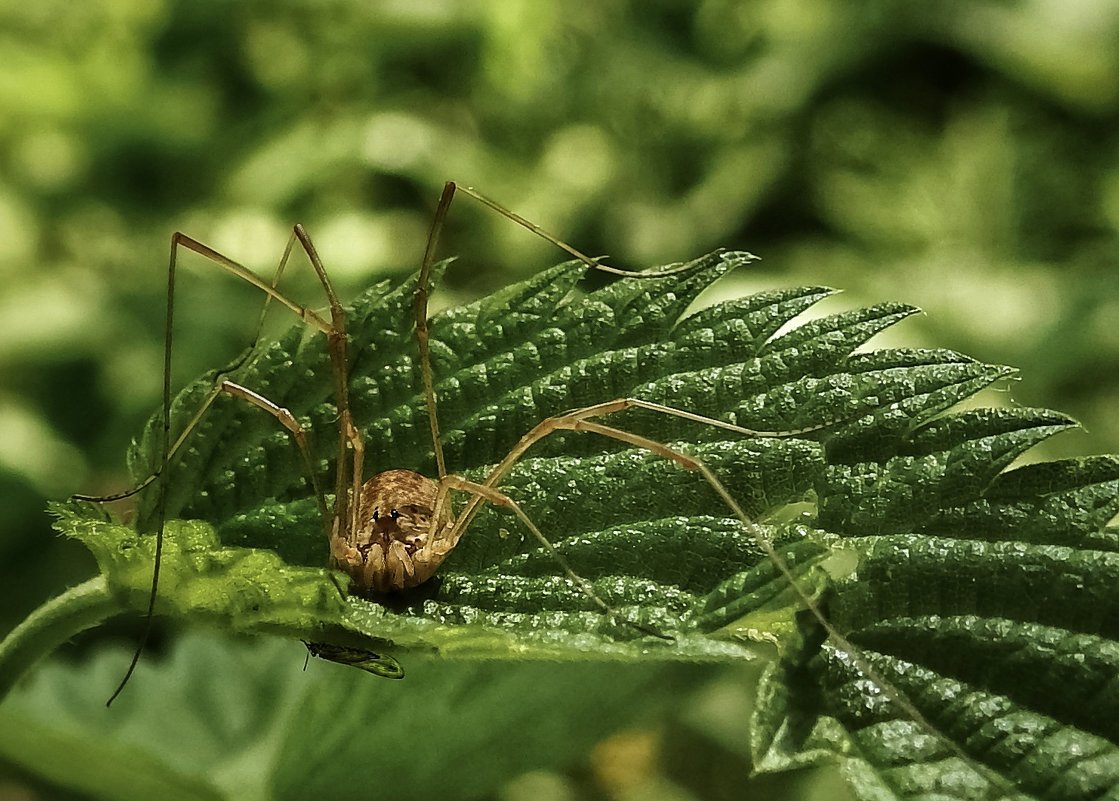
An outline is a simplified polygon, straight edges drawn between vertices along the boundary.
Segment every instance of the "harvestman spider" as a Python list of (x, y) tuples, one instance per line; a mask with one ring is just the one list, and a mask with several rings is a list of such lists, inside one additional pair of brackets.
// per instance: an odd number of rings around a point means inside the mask
[[(78, 499), (103, 503), (132, 496), (159, 479), (209, 407), (223, 394), (239, 398), (269, 413), (290, 432), (302, 456), (315, 493), (334, 566), (348, 573), (359, 592), (369, 594), (416, 587), (431, 577), (465, 533), (480, 506), (486, 502), (510, 509), (576, 585), (606, 614), (615, 614), (588, 582), (576, 574), (517, 503), (497, 488), (510, 469), (535, 443), (557, 431), (591, 432), (643, 449), (700, 474), (750, 534), (806, 609), (856, 669), (915, 723), (998, 786), (1013, 788), (935, 727), (909, 698), (875, 669), (863, 652), (834, 627), (820, 606), (797, 581), (789, 566), (717, 477), (704, 463), (669, 445), (596, 421), (625, 409), (639, 408), (756, 437), (786, 437), (814, 431), (827, 425), (780, 432), (755, 431), (693, 413), (634, 398), (616, 398), (546, 418), (525, 434), (481, 483), (447, 473), (441, 442), (429, 350), (427, 312), (430, 274), (439, 233), (457, 188), (569, 253), (592, 268), (622, 276), (655, 277), (681, 272), (688, 267), (639, 273), (608, 267), (567, 245), (534, 224), (469, 188), (447, 183), (431, 227), (414, 295), (415, 324), (424, 393), (438, 474), (435, 480), (405, 469), (386, 470), (363, 482), (364, 440), (353, 421), (348, 400), (347, 338), (343, 311), (316, 250), (302, 226), (296, 224), (271, 283), (209, 247), (179, 232), (174, 233), (169, 256), (160, 466), (134, 489), (112, 496), (73, 496)], [(266, 293), (262, 320), (271, 300), (277, 300), (327, 337), (339, 422), (339, 435), (333, 511), (329, 511), (314, 466), (307, 434), (293, 414), (252, 390), (229, 380), (218, 381), (174, 443), (170, 444), (170, 409), (171, 339), (176, 259), (180, 247), (191, 250)], [(305, 252), (329, 301), (330, 320), (291, 300), (276, 289), (296, 241)], [(157, 501), (158, 524), (151, 587), (144, 631), (124, 676), (107, 703), (111, 704), (127, 684), (136, 667), (150, 632), (158, 590), (166, 504), (165, 481), (159, 481)], [(472, 497), (457, 515), (452, 512), (450, 492), (466, 492)], [(309, 654), (332, 659), (334, 646), (307, 643)], [(645, 634), (673, 639), (630, 621), (623, 621)], [(354, 662), (353, 654), (380, 659), (374, 654), (351, 652), (344, 661)]]
[[(367, 595), (414, 588), (431, 578), (465, 533), (483, 502), (510, 509), (565, 574), (604, 614), (615, 614), (586, 580), (577, 575), (520, 506), (497, 487), (509, 470), (535, 443), (557, 431), (591, 432), (643, 449), (699, 473), (756, 539), (810, 609), (838, 636), (811, 599), (800, 589), (787, 566), (717, 477), (703, 462), (663, 443), (597, 421), (632, 407), (721, 428), (750, 437), (785, 437), (813, 431), (818, 427), (780, 432), (758, 431), (633, 397), (609, 400), (546, 418), (526, 433), (480, 483), (447, 472), (442, 448), (430, 356), (427, 314), (430, 278), (439, 233), (456, 190), (462, 191), (568, 252), (592, 268), (612, 274), (636, 277), (660, 277), (688, 270), (687, 266), (638, 273), (607, 266), (567, 245), (528, 220), (504, 208), (469, 187), (446, 183), (431, 227), (413, 298), (420, 369), (438, 476), (435, 480), (406, 469), (389, 469), (364, 480), (364, 438), (354, 423), (349, 404), (346, 317), (315, 247), (302, 225), (295, 225), (271, 284), (240, 264), (182, 233), (173, 233), (169, 258), (160, 468), (133, 489), (115, 496), (74, 496), (83, 500), (105, 502), (130, 497), (159, 479), (211, 405), (222, 395), (238, 398), (272, 415), (291, 435), (302, 456), (319, 506), (333, 566), (349, 574), (357, 593)], [(278, 301), (327, 338), (338, 418), (338, 447), (332, 510), (328, 510), (326, 497), (317, 475), (307, 432), (291, 412), (252, 390), (226, 378), (218, 381), (180, 434), (170, 446), (170, 398), (171, 336), (176, 262), (180, 247), (194, 252), (266, 293), (265, 310), (271, 300)], [(329, 320), (282, 294), (276, 287), (297, 242), (303, 249), (329, 302)], [(146, 629), (121, 682), (108, 703), (119, 695), (134, 671), (150, 630), (158, 589), (165, 511), (165, 481), (159, 481), (157, 536)], [(472, 496), (456, 516), (449, 495), (457, 490)], [(669, 636), (629, 621), (624, 621), (644, 634), (671, 640)]]

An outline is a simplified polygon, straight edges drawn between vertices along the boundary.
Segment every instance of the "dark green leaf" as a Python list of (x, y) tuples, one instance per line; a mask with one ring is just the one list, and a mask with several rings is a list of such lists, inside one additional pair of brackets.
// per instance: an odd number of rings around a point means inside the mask
[[(834, 757), (860, 797), (977, 797), (1014, 791), (1057, 798), (1089, 797), (1119, 785), (1110, 683), (1119, 615), (1119, 541), (1107, 522), (1119, 510), (1117, 461), (1110, 457), (1013, 467), (1027, 450), (1074, 423), (1059, 413), (1021, 408), (950, 410), (1013, 371), (940, 350), (857, 351), (873, 334), (913, 313), (912, 307), (884, 304), (790, 326), (791, 319), (828, 293), (816, 288), (771, 292), (718, 305), (679, 320), (699, 291), (750, 256), (715, 253), (670, 279), (627, 280), (579, 293), (580, 265), (566, 265), (432, 320), (432, 352), (449, 468), (477, 481), (538, 421), (572, 408), (630, 395), (765, 432), (800, 432), (790, 437), (752, 437), (644, 410), (628, 410), (605, 421), (687, 453), (709, 466), (755, 523), (745, 527), (698, 473), (613, 440), (571, 432), (549, 436), (510, 472), (500, 487), (527, 511), (572, 566), (618, 614), (602, 615), (507, 511), (485, 507), (436, 579), (406, 595), (375, 600), (347, 597), (327, 570), (324, 531), (294, 447), (272, 418), (242, 404), (220, 399), (170, 471), (169, 512), (206, 522), (169, 521), (160, 611), (242, 630), (278, 630), (320, 644), (343, 662), (409, 658), (418, 653), (493, 659), (724, 660), (750, 658), (754, 640), (777, 643), (781, 659), (764, 674), (752, 732), (757, 768), (773, 771)], [(367, 442), (367, 469), (404, 467), (432, 472), (432, 453), (410, 332), (411, 286), (374, 286), (348, 311), (353, 405)], [(298, 329), (249, 357), (236, 378), (293, 411), (309, 427), (324, 476), (332, 472), (337, 430), (323, 337)], [(125, 605), (144, 608), (153, 539), (67, 511), (60, 528), (88, 542)], [(175, 429), (183, 426), (214, 379), (208, 377), (184, 391), (174, 404)], [(155, 418), (132, 458), (141, 479), (154, 461)], [(150, 528), (155, 510), (149, 497), (142, 516)], [(824, 609), (830, 618), (826, 630), (813, 615)]]

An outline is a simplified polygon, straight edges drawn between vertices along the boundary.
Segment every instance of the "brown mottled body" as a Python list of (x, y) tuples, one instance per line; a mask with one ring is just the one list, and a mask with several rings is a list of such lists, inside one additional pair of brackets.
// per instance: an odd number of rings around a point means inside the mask
[(430, 578), (438, 569), (459, 538), (453, 531), (450, 505), (444, 501), (433, 526), (439, 492), (439, 483), (409, 470), (395, 469), (378, 473), (363, 484), (358, 502), (356, 530), (350, 532), (340, 531), (338, 518), (334, 522), (330, 546), (333, 563), (352, 577), (359, 594), (382, 593), (418, 586)]

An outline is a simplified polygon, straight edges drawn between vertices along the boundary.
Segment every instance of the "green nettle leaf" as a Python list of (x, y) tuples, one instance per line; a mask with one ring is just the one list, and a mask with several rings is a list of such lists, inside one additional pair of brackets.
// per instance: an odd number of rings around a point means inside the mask
[[(699, 292), (751, 256), (716, 252), (671, 277), (621, 280), (602, 289), (579, 291), (584, 267), (568, 264), (432, 319), (432, 351), (448, 467), (476, 480), (538, 421), (569, 409), (629, 395), (763, 432), (801, 432), (785, 437), (753, 437), (649, 411), (628, 410), (605, 421), (687, 452), (708, 466), (757, 525), (744, 526), (701, 476), (671, 461), (591, 433), (558, 433), (539, 443), (502, 484), (616, 615), (602, 615), (508, 511), (486, 507), (434, 580), (408, 594), (373, 601), (348, 595), (346, 581), (326, 568), (328, 544), (297, 451), (286, 432), (260, 410), (224, 397), (212, 407), (169, 472), (160, 613), (331, 644), (351, 662), (367, 651), (407, 662), (418, 654), (505, 659), (728, 661), (753, 657), (760, 642), (776, 643), (780, 657), (764, 673), (750, 733), (757, 769), (778, 770), (834, 759), (860, 798), (1091, 798), (1119, 793), (1119, 537), (1109, 523), (1119, 509), (1119, 458), (1104, 457), (1015, 466), (1030, 447), (1075, 424), (1059, 413), (1021, 408), (950, 410), (1013, 371), (942, 350), (860, 350), (871, 337), (917, 310), (890, 303), (789, 325), (830, 291), (813, 287), (763, 293), (686, 314)], [(411, 283), (370, 288), (347, 312), (353, 410), (366, 439), (366, 469), (408, 468), (435, 473), (411, 327)], [(338, 430), (324, 337), (299, 327), (249, 356), (235, 379), (292, 411), (309, 429), (322, 476), (332, 476)], [(154, 538), (75, 507), (59, 507), (59, 529), (90, 546), (119, 605), (142, 612), (146, 605)], [(182, 429), (214, 382), (210, 374), (183, 391), (173, 404), (173, 429)], [(137, 480), (159, 461), (157, 415), (130, 454)], [(140, 504), (139, 529), (150, 532), (157, 522), (154, 491)], [(773, 562), (760, 540), (771, 543), (784, 565)]]

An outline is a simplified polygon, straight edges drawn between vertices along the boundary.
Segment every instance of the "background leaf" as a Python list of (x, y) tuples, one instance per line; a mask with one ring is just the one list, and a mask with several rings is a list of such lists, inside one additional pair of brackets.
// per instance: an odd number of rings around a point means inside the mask
[(135, 798), (139, 792), (177, 799), (305, 798), (316, 793), (335, 798), (483, 798), (520, 773), (569, 765), (606, 734), (625, 724), (648, 722), (680, 692), (705, 674), (701, 668), (657, 665), (460, 663), (413, 658), (406, 682), (383, 681), (349, 668), (313, 659), (303, 672), (305, 650), (296, 643), (269, 639), (232, 643), (195, 633), (184, 636), (167, 663), (142, 662), (133, 685), (107, 714), (102, 701), (124, 668), (125, 652), (106, 653), (82, 666), (55, 665), (39, 672), (31, 683), (6, 703), (0, 722), (0, 746), (12, 761), (49, 776), (59, 784), (101, 798)]

